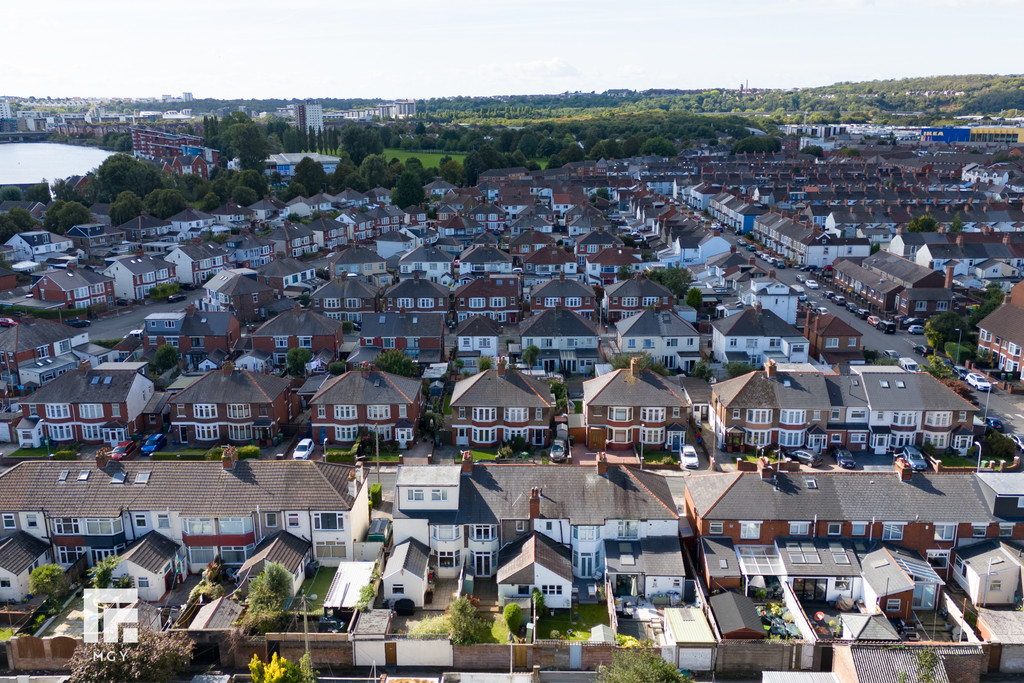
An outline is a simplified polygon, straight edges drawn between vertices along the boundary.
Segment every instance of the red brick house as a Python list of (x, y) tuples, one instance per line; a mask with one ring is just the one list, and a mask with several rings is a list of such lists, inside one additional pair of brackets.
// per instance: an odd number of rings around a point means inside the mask
[(31, 286), (31, 292), (36, 300), (51, 302), (62, 302), (65, 308), (84, 308), (97, 305), (111, 306), (114, 302), (114, 279), (89, 269), (81, 269), (69, 263), (69, 268), (47, 271)]
[(486, 370), (456, 382), (451, 401), (451, 417), (452, 437), (456, 445), (485, 448), (491, 448), (520, 437), (533, 446), (547, 446), (550, 442), (551, 426), (555, 410), (555, 401), (548, 384), (541, 380), (512, 371), (507, 371), (502, 367)]
[(527, 298), (532, 312), (537, 313), (561, 307), (572, 311), (588, 320), (592, 320), (595, 313), (596, 299), (594, 291), (590, 286), (573, 279), (567, 278), (563, 272), (559, 278), (536, 284), (529, 289)]
[(283, 367), (286, 363), (287, 350), (294, 348), (302, 348), (310, 350), (315, 357), (325, 352), (336, 360), (342, 345), (342, 322), (313, 311), (298, 309), (292, 309), (282, 313), (260, 326), (251, 336), (253, 349), (264, 352), (272, 358), (275, 365)]
[(347, 445), (354, 443), (360, 435), (369, 432), (376, 432), (382, 441), (396, 440), (400, 448), (406, 448), (415, 438), (416, 427), (425, 405), (420, 379), (404, 377), (364, 367), (327, 380), (310, 402), (310, 418), (314, 440)]
[(232, 363), (225, 363), (220, 369), (211, 371), (172, 398), (171, 422), (173, 438), (182, 443), (214, 444), (228, 442), (244, 444), (254, 440), (262, 444), (269, 444), (280, 431), (282, 423), (291, 423), (300, 411), (300, 398), (292, 391), (290, 379), (235, 369)]
[(385, 311), (430, 312), (448, 314), (450, 302), (450, 288), (426, 278), (421, 278), (421, 271), (414, 271), (412, 278), (404, 279), (387, 289), (381, 297), (381, 309)]
[(375, 315), (368, 315), (363, 317), (359, 348), (346, 360), (351, 365), (373, 361), (381, 352), (392, 349), (399, 349), (419, 363), (423, 364), (441, 362), (444, 358), (445, 316), (439, 313), (412, 313), (392, 312)]
[(4, 268), (0, 268), (0, 290), (7, 291), (15, 289), (17, 285), (16, 274)]
[(459, 322), (475, 315), (483, 315), (503, 323), (517, 323), (522, 315), (521, 302), (522, 294), (520, 278), (515, 275), (498, 275), (500, 276), (481, 277), (466, 283), (457, 289), (454, 296), (454, 310)]
[(637, 275), (627, 280), (619, 281), (607, 286), (602, 304), (608, 321), (614, 322), (636, 314), (652, 306), (656, 310), (671, 310), (675, 297), (668, 288), (641, 275)]
[(189, 156), (176, 156), (170, 162), (170, 167), (172, 172), (178, 175), (186, 175), (193, 174), (199, 176), (205, 180), (209, 180), (209, 163), (201, 156), (191, 155)]
[(369, 283), (359, 278), (351, 277), (349, 278), (332, 280), (314, 292), (311, 297), (310, 309), (336, 320), (360, 322), (364, 314), (376, 312), (377, 308), (377, 289)]
[(241, 336), (241, 327), (237, 318), (230, 312), (198, 312), (194, 305), (188, 305), (185, 311), (152, 314), (146, 317), (143, 338), (144, 354), (148, 355), (163, 344), (170, 344), (178, 350), (181, 357), (187, 361), (190, 367), (195, 367), (210, 356), (221, 360), (229, 357)]

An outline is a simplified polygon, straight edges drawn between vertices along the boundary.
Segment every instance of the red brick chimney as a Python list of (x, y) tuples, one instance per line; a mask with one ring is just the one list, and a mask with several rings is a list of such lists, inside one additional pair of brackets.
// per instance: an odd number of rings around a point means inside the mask
[(954, 266), (946, 266), (945, 272), (944, 289), (951, 289), (953, 285), (954, 273)]
[(462, 451), (461, 468), (461, 472), (464, 474), (470, 474), (472, 473), (474, 461), (471, 451), (467, 450)]
[(767, 457), (762, 456), (758, 459), (757, 468), (758, 473), (762, 481), (774, 481), (776, 473), (775, 468), (769, 461)]
[(630, 358), (629, 369), (630, 375), (636, 376), (636, 363), (637, 359), (635, 356)]
[(228, 450), (226, 448), (222, 456), (222, 466), (224, 470), (229, 471), (233, 470), (236, 460), (236, 454), (234, 449)]
[(96, 457), (96, 464), (99, 469), (105, 468), (109, 461), (109, 448), (105, 447), (101, 447), (97, 452)]
[(962, 233), (958, 233), (955, 241), (956, 245), (962, 247), (964, 243), (964, 237)]
[(540, 513), (541, 491), (539, 487), (532, 487), (529, 500), (529, 519), (540, 519)]
[(901, 456), (895, 460), (895, 469), (899, 477), (901, 482), (908, 482), (912, 479), (913, 471), (910, 465), (905, 458)]
[(77, 369), (79, 376), (86, 376), (91, 369), (91, 362), (88, 360), (84, 360), (79, 362)]
[(187, 315), (192, 315), (196, 313), (197, 309), (195, 305), (190, 303), (186, 307), (185, 311)]
[(231, 361), (226, 361), (221, 367), (222, 373), (226, 376), (230, 376), (234, 370), (234, 365)]
[(750, 256), (748, 259), (748, 265), (756, 265), (756, 261), (754, 256)]
[(777, 369), (776, 362), (770, 358), (766, 363), (764, 369), (766, 379), (767, 378), (775, 378)]
[(602, 476), (606, 474), (608, 465), (606, 455), (604, 451), (601, 451), (596, 454), (596, 468), (597, 474)]
[(30, 314), (22, 314), (20, 317), (21, 324), (31, 324), (35, 322), (34, 315)]

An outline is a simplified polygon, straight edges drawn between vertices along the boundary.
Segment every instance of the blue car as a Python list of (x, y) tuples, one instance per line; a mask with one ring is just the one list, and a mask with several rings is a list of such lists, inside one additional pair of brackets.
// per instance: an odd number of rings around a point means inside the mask
[(145, 442), (140, 451), (145, 454), (152, 454), (152, 453), (167, 445), (167, 439), (165, 435), (161, 433), (157, 433), (150, 436)]

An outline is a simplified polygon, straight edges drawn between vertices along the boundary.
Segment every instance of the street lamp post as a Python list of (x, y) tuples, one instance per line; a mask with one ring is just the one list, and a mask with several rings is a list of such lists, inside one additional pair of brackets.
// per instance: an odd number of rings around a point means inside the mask
[(977, 468), (975, 472), (980, 472), (981, 457), (982, 451), (982, 446), (980, 442), (975, 439), (974, 443), (978, 450)]
[(986, 400), (985, 413), (984, 418), (987, 420), (989, 409), (989, 404), (991, 395), (993, 390), (990, 384), (988, 391), (986, 393)]
[(959, 365), (959, 361), (961, 348), (962, 336), (962, 329), (957, 327), (958, 337), (958, 341), (956, 357), (956, 365), (960, 366)]

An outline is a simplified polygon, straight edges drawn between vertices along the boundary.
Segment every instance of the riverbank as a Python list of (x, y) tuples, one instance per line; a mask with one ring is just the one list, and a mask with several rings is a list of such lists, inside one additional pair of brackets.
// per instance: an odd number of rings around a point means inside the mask
[(46, 140), (34, 140), (30, 142), (17, 142), (0, 145), (0, 186), (17, 184), (38, 183), (44, 180), (50, 181), (75, 175), (83, 175), (93, 170), (115, 152), (91, 145), (81, 144), (80, 140), (65, 142), (57, 142)]

